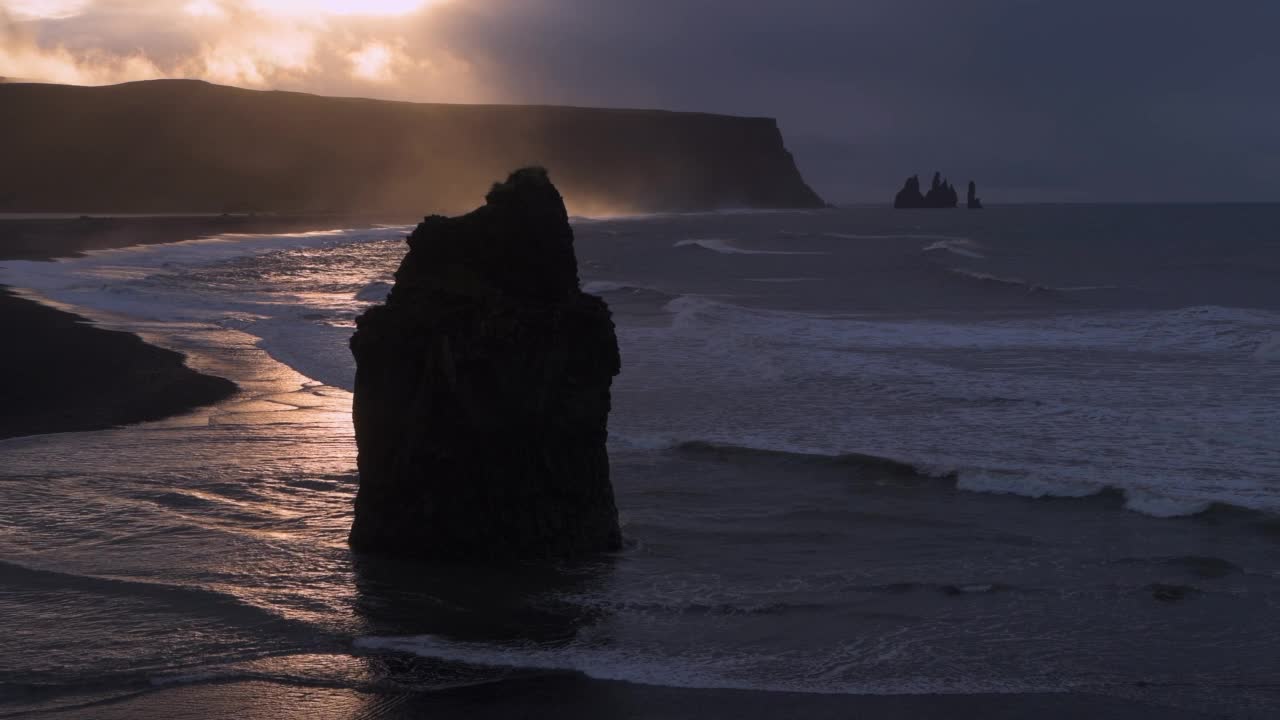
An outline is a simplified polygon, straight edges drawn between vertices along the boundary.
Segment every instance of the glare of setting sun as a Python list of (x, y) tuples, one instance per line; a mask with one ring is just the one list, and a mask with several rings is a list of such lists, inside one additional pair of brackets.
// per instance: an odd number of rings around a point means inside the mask
[(358, 15), (396, 15), (412, 12), (439, 0), (251, 0), (250, 5), (262, 12), (293, 15), (304, 14)]
[(6, 10), (20, 17), (41, 18), (58, 18), (72, 16), (80, 12), (88, 4), (88, 0), (9, 0), (5, 2), (0, 2), (0, 10)]

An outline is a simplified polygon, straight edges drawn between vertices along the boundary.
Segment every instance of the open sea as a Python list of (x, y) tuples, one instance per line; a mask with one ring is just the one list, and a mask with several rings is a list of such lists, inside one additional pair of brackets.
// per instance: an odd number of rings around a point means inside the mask
[(174, 687), (257, 680), (303, 688), (336, 688), (387, 696), (557, 672), (647, 685), (849, 694), (1086, 692), (1235, 717), (1280, 717), (1280, 206), (1028, 206), (952, 212), (864, 208), (575, 220), (582, 285), (612, 305), (625, 368), (615, 383), (609, 447), (627, 549), (595, 563), (498, 571), (448, 569), (353, 557), (345, 542), (357, 480), (350, 406), (354, 365), (346, 345), (358, 313), (385, 297), (410, 227), (272, 236), (235, 236), (109, 251), (52, 263), (3, 262), (0, 282), (187, 355), (193, 368), (235, 380), (243, 392), (225, 403), (178, 418), (114, 430), (0, 440), (0, 716), (98, 717), (116, 701)]

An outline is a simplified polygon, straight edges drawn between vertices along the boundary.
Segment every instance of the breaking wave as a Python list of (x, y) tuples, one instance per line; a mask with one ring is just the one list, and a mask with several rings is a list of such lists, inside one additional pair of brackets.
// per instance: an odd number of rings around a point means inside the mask
[(721, 254), (740, 255), (823, 255), (829, 254), (824, 252), (807, 251), (762, 250), (741, 248), (724, 239), (714, 238), (705, 238), (703, 239), (687, 239), (676, 242), (674, 247), (698, 247)]

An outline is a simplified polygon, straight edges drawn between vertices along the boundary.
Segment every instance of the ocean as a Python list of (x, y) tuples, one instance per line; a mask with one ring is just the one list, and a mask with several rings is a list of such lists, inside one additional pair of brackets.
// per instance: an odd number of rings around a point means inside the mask
[(1083, 692), (1241, 717), (1280, 714), (1280, 354), (1280, 206), (1163, 206), (1026, 206), (950, 212), (856, 208), (574, 220), (582, 287), (607, 299), (615, 314), (623, 360), (610, 421), (610, 456), (627, 549), (616, 556), (584, 564), (484, 571), (354, 558), (344, 543), (357, 481), (350, 406), (354, 365), (346, 345), (357, 314), (387, 293), (410, 227), (221, 238), (99, 252), (53, 263), (5, 262), (0, 282), (187, 355), (193, 368), (235, 380), (243, 392), (225, 403), (178, 418), (107, 431), (0, 440), (0, 717), (32, 711), (87, 718), (116, 701), (172, 688), (248, 680), (375, 693), (414, 693), (556, 672), (653, 686), (858, 695)]

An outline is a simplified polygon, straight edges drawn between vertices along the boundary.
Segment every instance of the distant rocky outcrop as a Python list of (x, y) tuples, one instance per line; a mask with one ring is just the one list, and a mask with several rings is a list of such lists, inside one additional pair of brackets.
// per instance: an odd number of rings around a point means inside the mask
[(903, 188), (900, 190), (895, 198), (894, 207), (898, 209), (920, 208), (925, 206), (925, 199), (920, 189), (920, 182), (918, 176), (911, 176), (906, 181)]
[(908, 178), (903, 187), (895, 197), (894, 207), (900, 209), (925, 208), (954, 208), (958, 206), (958, 193), (948, 180), (942, 177), (940, 173), (935, 172), (928, 192), (922, 194), (919, 177), (914, 175)]
[(516, 171), (488, 193), (486, 205), (462, 217), (429, 216), (415, 229), (387, 302), (362, 314), (350, 345), (358, 363), (353, 413), (359, 453), (360, 483), (349, 541), (357, 551), (443, 560), (498, 561), (534, 557), (565, 557), (618, 549), (620, 534), (605, 445), (612, 379), (621, 369), (612, 316), (604, 300), (580, 291), (573, 237), (563, 200), (543, 168)]
[(974, 181), (970, 181), (968, 185), (967, 200), (967, 209), (982, 209), (983, 206), (981, 200), (977, 195), (976, 183)]

